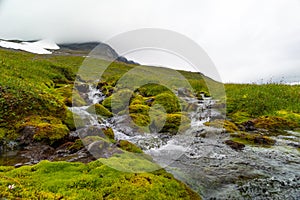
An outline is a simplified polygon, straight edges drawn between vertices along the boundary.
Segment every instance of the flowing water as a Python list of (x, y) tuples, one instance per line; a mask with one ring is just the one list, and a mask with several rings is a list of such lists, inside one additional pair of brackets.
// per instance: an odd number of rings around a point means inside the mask
[[(178, 136), (171, 136), (152, 133), (150, 134), (136, 133), (129, 127), (124, 126), (123, 122), (125, 118), (124, 116), (116, 116), (99, 124), (95, 117), (85, 111), (86, 107), (76, 108), (71, 108), (75, 113), (79, 114), (85, 118), (89, 118), (90, 123), (95, 126), (108, 126), (113, 128), (116, 140), (124, 139), (134, 143), (143, 149), (145, 153), (149, 154), (154, 160), (177, 178), (187, 184), (201, 195), (205, 199), (300, 199), (300, 154), (295, 145), (299, 145), (300, 139), (300, 134), (295, 132), (289, 132), (291, 136), (279, 136), (275, 138), (277, 142), (274, 146), (268, 148), (252, 146), (247, 146), (241, 151), (237, 151), (232, 149), (223, 142), (230, 137), (224, 130), (206, 126), (203, 123), (210, 120), (211, 117), (216, 117), (220, 114), (210, 106), (215, 102), (207, 97), (202, 101), (191, 98), (184, 98), (188, 103), (197, 104), (197, 109), (190, 114), (191, 120), (191, 128), (185, 134)], [(92, 103), (96, 103), (102, 100), (103, 96), (96, 89), (90, 88), (89, 97)]]
[[(206, 199), (300, 199), (300, 153), (298, 149), (300, 141), (300, 134), (296, 132), (289, 132), (289, 135), (274, 137), (277, 142), (273, 147), (266, 148), (255, 146), (246, 146), (243, 150), (239, 151), (233, 150), (223, 142), (231, 137), (222, 129), (205, 126), (204, 122), (208, 121), (212, 118), (220, 117), (220, 113), (211, 107), (215, 102), (207, 97), (202, 101), (187, 97), (183, 99), (188, 103), (196, 105), (195, 111), (190, 113), (191, 123), (191, 128), (187, 130), (184, 134), (173, 136), (155, 133), (145, 133), (137, 132), (131, 127), (126, 125), (126, 116), (115, 116), (109, 119), (99, 119), (94, 115), (86, 111), (88, 106), (70, 108), (71, 111), (81, 116), (86, 123), (86, 127), (81, 129), (86, 129), (91, 126), (100, 128), (107, 127), (111, 127), (114, 131), (116, 140), (125, 139), (135, 144), (144, 150), (144, 152), (152, 157), (154, 161), (171, 173), (178, 179), (184, 182)], [(91, 105), (100, 102), (105, 98), (100, 91), (90, 86), (89, 90), (87, 94)]]

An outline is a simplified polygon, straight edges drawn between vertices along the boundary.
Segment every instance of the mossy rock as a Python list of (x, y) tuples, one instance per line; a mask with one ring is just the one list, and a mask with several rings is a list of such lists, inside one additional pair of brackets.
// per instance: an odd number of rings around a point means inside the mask
[(130, 116), (132, 120), (137, 126), (144, 127), (148, 126), (150, 123), (150, 117), (147, 115), (146, 115), (139, 113), (134, 113), (130, 114)]
[(167, 114), (165, 119), (165, 123), (162, 125), (163, 120), (159, 120), (152, 122), (154, 123), (150, 125), (152, 126), (161, 127), (163, 128), (158, 132), (163, 133), (168, 133), (172, 135), (174, 135), (178, 133), (181, 133), (185, 131), (189, 128), (190, 128), (190, 123), (191, 123), (190, 119), (186, 116), (180, 113), (177, 113), (173, 114)]
[(295, 128), (298, 127), (298, 124), (292, 121), (286, 119), (282, 117), (270, 116), (264, 116), (266, 117), (261, 117), (251, 120), (256, 128), (260, 128), (269, 130), (273, 131), (282, 130), (290, 130)]
[(81, 97), (78, 91), (74, 87), (73, 89), (73, 85), (69, 84), (71, 85), (63, 85), (63, 86), (56, 89), (56, 94), (60, 95), (62, 97), (60, 98), (65, 104), (66, 105), (70, 107), (73, 106), (85, 106), (86, 104), (85, 100)]
[(148, 115), (148, 114), (150, 107), (146, 105), (136, 104), (134, 105), (130, 105), (129, 108), (129, 113), (135, 114), (139, 114)]
[(111, 111), (111, 98), (113, 97), (110, 96), (106, 98), (102, 101), (102, 105), (106, 108)]
[(117, 146), (123, 150), (134, 153), (143, 153), (143, 151), (138, 147), (134, 144), (126, 140), (120, 140), (117, 142)]
[(139, 88), (138, 91), (142, 96), (147, 97), (156, 96), (162, 93), (163, 93), (167, 92), (172, 93), (171, 90), (166, 87), (165, 86), (153, 83), (149, 83), (151, 84), (147, 84)]
[(130, 101), (131, 97), (133, 94), (133, 92), (131, 90), (127, 89), (123, 89), (119, 90), (115, 93), (114, 93), (110, 96), (105, 99), (102, 103), (102, 105), (111, 111), (112, 111), (116, 114), (121, 111), (125, 109), (128, 105)]
[(247, 121), (251, 119), (250, 115), (248, 113), (239, 111), (238, 112), (232, 113), (229, 115), (230, 119), (232, 119), (235, 123), (240, 124)]
[(230, 136), (234, 138), (231, 140), (242, 143), (246, 145), (250, 144), (251, 145), (259, 145), (268, 146), (273, 145), (277, 142), (275, 140), (267, 136), (265, 136), (261, 134), (253, 133), (242, 132), (238, 133), (234, 133)]
[(105, 140), (105, 139), (99, 136), (88, 136), (84, 138), (82, 138), (82, 143), (86, 146), (87, 146), (92, 143), (97, 141), (101, 141)]
[(104, 95), (108, 96), (112, 95), (114, 91), (114, 87), (109, 85), (108, 86), (104, 86), (101, 91), (102, 91)]
[(233, 133), (239, 131), (238, 127), (232, 122), (231, 122), (227, 120), (215, 119), (217, 120), (214, 120), (209, 122), (205, 122), (204, 125), (209, 126), (215, 127), (218, 128), (223, 128), (229, 133)]
[(201, 92), (197, 92), (196, 94), (196, 98), (199, 100), (203, 100), (203, 96)]
[(76, 139), (74, 143), (67, 148), (68, 150), (73, 151), (77, 151), (85, 147), (84, 146), (84, 145), (81, 139)]
[(110, 127), (102, 129), (103, 133), (111, 140), (114, 140), (115, 137), (113, 129)]
[(283, 110), (279, 110), (281, 111), (277, 111), (276, 114), (278, 116), (290, 121), (292, 121), (298, 124), (299, 129), (300, 127), (300, 113), (297, 113), (289, 111)]
[(180, 104), (179, 103), (179, 99), (174, 95), (176, 94), (168, 93), (164, 93), (157, 95), (155, 98), (154, 104), (152, 105), (158, 104), (162, 105), (166, 111), (167, 113), (171, 113), (180, 112), (181, 110)]
[(38, 141), (42, 141), (40, 140), (46, 141), (52, 143), (58, 140), (62, 139), (69, 134), (69, 130), (65, 124), (63, 124), (61, 120), (57, 118), (51, 117), (50, 117), (31, 116), (18, 123), (17, 126), (18, 129), (22, 129), (26, 127), (26, 126), (30, 126), (35, 127), (36, 130), (34, 135), (33, 136), (34, 139)]
[(134, 105), (139, 104), (145, 105), (145, 101), (143, 96), (141, 95), (135, 95), (131, 100), (130, 105)]
[(77, 127), (78, 128), (84, 127), (85, 123), (84, 122), (81, 118), (80, 116), (75, 113), (72, 113), (69, 109), (67, 112), (66, 119), (62, 122), (70, 129), (68, 130), (75, 131)]
[(87, 108), (87, 111), (90, 113), (99, 115), (105, 118), (108, 118), (113, 116), (113, 115), (107, 108), (100, 104), (94, 104)]

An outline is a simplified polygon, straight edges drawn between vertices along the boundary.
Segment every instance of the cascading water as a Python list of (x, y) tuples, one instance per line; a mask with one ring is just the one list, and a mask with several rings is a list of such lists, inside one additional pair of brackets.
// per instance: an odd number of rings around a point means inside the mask
[[(136, 144), (140, 147), (158, 163), (180, 180), (186, 183), (201, 195), (205, 199), (300, 199), (300, 154), (298, 150), (286, 144), (293, 142), (295, 145), (299, 145), (300, 134), (296, 133), (291, 137), (283, 137), (276, 138), (279, 142), (273, 147), (267, 148), (251, 146), (247, 146), (241, 151), (237, 151), (224, 144), (224, 140), (228, 139), (229, 135), (222, 129), (205, 126), (203, 123), (207, 121), (212, 117), (218, 117), (219, 113), (210, 108), (215, 102), (209, 98), (205, 98), (201, 101), (191, 98), (185, 98), (184, 100), (189, 103), (195, 104), (197, 108), (195, 112), (190, 113), (191, 121), (191, 127), (184, 135), (174, 136), (161, 135), (157, 133), (145, 134), (137, 134), (129, 127), (123, 126), (121, 122), (124, 120), (124, 116), (115, 116), (107, 120), (103, 119), (99, 122), (97, 116), (85, 111), (89, 106), (69, 108), (75, 113), (81, 116), (84, 120), (88, 122), (87, 126), (106, 127), (111, 127), (114, 131), (116, 140), (124, 139)], [(88, 95), (90, 102), (94, 104), (100, 102), (105, 98), (99, 90), (90, 86)]]

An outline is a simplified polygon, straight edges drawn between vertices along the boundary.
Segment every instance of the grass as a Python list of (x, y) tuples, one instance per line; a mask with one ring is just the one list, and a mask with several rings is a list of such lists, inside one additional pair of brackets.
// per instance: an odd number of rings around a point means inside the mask
[(57, 88), (72, 83), (75, 77), (76, 66), (78, 66), (82, 60), (81, 58), (59, 57), (50, 57), (37, 55), (21, 52), (0, 49), (0, 121), (0, 127), (5, 127), (10, 129), (14, 129), (14, 124), (23, 119), (32, 115), (49, 116), (59, 118), (63, 120), (66, 116), (66, 106), (62, 100), (64, 97), (57, 92)]
[(227, 113), (229, 117), (233, 119), (237, 123), (241, 123), (246, 121), (250, 119), (257, 118), (262, 116), (266, 116), (281, 117), (287, 120), (296, 122), (300, 127), (300, 85), (293, 86), (271, 83), (267, 84), (260, 85), (252, 84), (225, 84), (227, 99)]

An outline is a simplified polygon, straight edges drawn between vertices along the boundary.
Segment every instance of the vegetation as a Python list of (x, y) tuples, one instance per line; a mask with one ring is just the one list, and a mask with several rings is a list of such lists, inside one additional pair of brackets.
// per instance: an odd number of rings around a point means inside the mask
[(232, 122), (231, 122), (227, 120), (215, 119), (217, 120), (214, 120), (210, 122), (205, 122), (204, 125), (209, 126), (215, 127), (218, 128), (223, 128), (229, 133), (233, 133), (239, 131), (238, 127)]
[[(185, 112), (192, 108), (174, 95), (180, 88), (187, 89), (191, 96), (196, 96), (199, 100), (203, 96), (212, 96), (221, 100), (220, 106), (227, 102), (227, 115), (230, 121), (215, 120), (206, 124), (215, 127), (223, 127), (230, 133), (232, 142), (247, 144), (269, 146), (275, 143), (271, 133), (288, 129), (300, 129), (300, 86), (291, 86), (270, 83), (262, 85), (250, 84), (225, 84), (227, 98), (222, 95), (222, 85), (200, 73), (195, 73), (180, 71), (181, 77), (172, 70), (163, 68), (153, 68), (149, 66), (139, 66), (117, 62), (110, 63), (103, 60), (97, 60), (97, 65), (93, 65), (86, 71), (80, 71), (80, 75), (76, 79), (82, 81), (84, 85), (73, 88), (75, 77), (84, 58), (73, 56), (37, 55), (16, 51), (0, 49), (0, 143), (5, 140), (12, 140), (18, 138), (24, 128), (29, 126), (34, 128), (33, 141), (41, 141), (51, 144), (66, 137), (72, 130), (85, 125), (78, 115), (73, 115), (66, 106), (83, 106), (87, 104), (80, 88), (101, 78), (95, 85), (107, 96), (105, 100), (89, 107), (86, 111), (108, 118), (116, 114), (128, 114), (136, 126), (146, 132), (153, 132), (168, 133), (174, 135), (182, 132), (190, 126), (189, 116)], [(28, 199), (174, 199), (199, 199), (199, 197), (184, 185), (176, 180), (169, 174), (162, 170), (151, 173), (142, 173), (122, 172), (109, 168), (110, 164), (116, 165), (126, 171), (133, 171), (138, 168), (146, 171), (154, 165), (149, 158), (146, 163), (131, 155), (137, 153), (144, 158), (140, 148), (125, 140), (115, 141), (113, 132), (111, 128), (103, 128), (101, 138), (96, 128), (92, 126), (83, 140), (76, 140), (69, 146), (69, 150), (79, 150), (86, 144), (90, 144), (96, 141), (101, 141), (103, 145), (111, 144), (120, 148), (121, 153), (107, 159), (102, 158), (98, 161), (92, 162), (88, 164), (44, 161), (36, 165), (18, 168), (8, 167), (0, 167), (0, 197), (11, 199), (23, 198)], [(259, 130), (266, 128), (267, 132), (245, 132), (241, 127), (250, 125)], [(13, 190), (7, 187), (12, 184), (16, 186)], [(98, 72), (104, 72), (100, 78)]]
[(227, 99), (227, 110), (228, 116), (234, 120), (235, 122), (240, 123), (256, 118), (263, 116), (281, 117), (287, 120), (297, 122), (299, 127), (300, 125), (299, 115), (300, 111), (300, 86), (293, 86), (272, 83), (260, 85), (252, 84), (225, 84)]
[(117, 142), (118, 147), (119, 147), (124, 150), (129, 152), (136, 153), (143, 153), (143, 152), (140, 148), (128, 141), (124, 140), (121, 140)]
[(109, 127), (110, 128), (102, 129), (103, 132), (109, 139), (114, 140), (115, 136), (114, 135), (113, 129)]
[(238, 132), (240, 133), (232, 133), (231, 136), (233, 137), (233, 141), (240, 142), (244, 144), (257, 145), (262, 145), (267, 146), (274, 145), (276, 141), (273, 139), (269, 137), (262, 134), (252, 133), (242, 132)]
[[(35, 135), (36, 140), (44, 139), (52, 141), (63, 137), (67, 134), (68, 128), (61, 122), (65, 122), (69, 124), (70, 129), (74, 129), (67, 119), (71, 117), (67, 114), (66, 101), (66, 94), (70, 98), (70, 85), (75, 78), (76, 70), (83, 58), (62, 56), (61, 57), (45, 56), (31, 54), (17, 51), (5, 50), (0, 49), (0, 128), (8, 129), (5, 133), (5, 138), (18, 137), (17, 130), (24, 125), (32, 125), (40, 130)], [(23, 121), (23, 124), (18, 123)], [(49, 123), (46, 122), (48, 119)]]
[(99, 104), (94, 104), (96, 105), (92, 105), (86, 110), (90, 113), (96, 114), (101, 116), (101, 117), (105, 118), (109, 117), (108, 118), (113, 116), (111, 112), (106, 108), (103, 105)]
[(30, 126), (35, 128), (35, 132), (33, 136), (34, 139), (38, 141), (44, 140), (51, 143), (55, 142), (55, 141), (63, 138), (69, 134), (69, 130), (66, 125), (62, 124), (61, 120), (57, 118), (51, 117), (50, 117), (31, 116), (31, 117), (26, 118), (17, 124), (16, 127), (21, 130), (25, 128), (26, 126)]
[[(167, 173), (163, 170), (156, 171), (152, 173), (129, 173), (116, 170), (104, 165), (99, 161), (95, 161), (88, 164), (76, 163), (43, 161), (34, 166), (27, 166), (16, 169), (12, 167), (0, 167), (0, 198), (16, 199), (20, 198), (25, 199), (200, 199), (197, 194), (190, 190), (183, 184), (174, 179), (173, 176)], [(14, 189), (9, 189), (9, 185), (14, 185)]]

